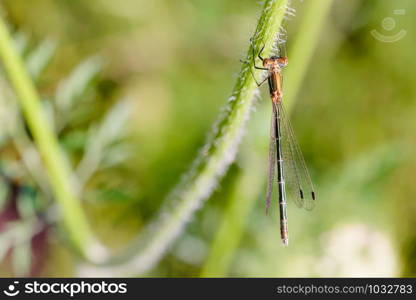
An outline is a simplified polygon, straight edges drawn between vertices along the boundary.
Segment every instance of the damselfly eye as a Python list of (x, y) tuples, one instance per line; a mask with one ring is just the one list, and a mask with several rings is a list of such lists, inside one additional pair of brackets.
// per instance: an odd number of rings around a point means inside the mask
[(288, 63), (288, 58), (286, 57), (282, 57), (278, 58), (278, 63), (280, 67), (285, 67)]
[(271, 59), (266, 58), (266, 59), (263, 60), (263, 65), (264, 67), (268, 67), (271, 63)]

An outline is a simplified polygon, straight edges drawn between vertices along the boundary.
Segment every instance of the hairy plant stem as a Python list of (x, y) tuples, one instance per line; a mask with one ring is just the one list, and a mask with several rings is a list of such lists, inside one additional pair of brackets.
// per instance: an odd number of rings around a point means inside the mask
[(190, 170), (186, 173), (177, 187), (168, 197), (156, 220), (149, 225), (138, 238), (134, 245), (126, 254), (111, 261), (109, 266), (98, 269), (94, 267), (83, 265), (80, 270), (82, 276), (97, 272), (105, 276), (125, 276), (131, 274), (140, 274), (149, 270), (158, 262), (169, 247), (184, 229), (186, 224), (192, 217), (195, 212), (212, 193), (218, 182), (226, 172), (229, 166), (233, 162), (248, 119), (255, 103), (257, 87), (250, 72), (254, 69), (252, 57), (253, 47), (256, 53), (264, 45), (264, 56), (269, 55), (275, 41), (285, 14), (289, 0), (266, 0), (256, 28), (255, 39), (248, 49), (246, 58), (247, 62), (242, 64), (241, 70), (228, 103), (222, 112), (200, 153), (197, 157)]

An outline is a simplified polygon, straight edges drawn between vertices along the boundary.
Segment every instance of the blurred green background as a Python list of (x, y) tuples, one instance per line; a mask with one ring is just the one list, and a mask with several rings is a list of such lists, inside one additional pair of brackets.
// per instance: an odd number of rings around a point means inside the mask
[[(416, 276), (416, 208), (415, 159), (416, 105), (415, 12), (416, 2), (411, 0), (388, 1), (335, 0), (320, 32), (317, 44), (291, 111), (292, 122), (316, 187), (318, 203), (313, 212), (299, 210), (289, 202), (290, 246), (282, 247), (276, 211), (270, 216), (264, 215), (270, 108), (267, 89), (261, 88), (261, 100), (251, 118), (237, 158), (211, 197), (195, 214), (170, 248), (146, 276), (241, 276), (291, 276)], [(98, 238), (115, 252), (125, 249), (134, 238), (157, 214), (165, 198), (191, 164), (232, 89), (261, 8), (257, 1), (243, 0), (157, 0), (91, 1), (37, 0), (2, 0), (1, 4), (2, 16), (9, 24), (19, 51), (24, 58), (69, 161), (85, 183), (80, 197)], [(54, 225), (60, 218), (41, 186), (45, 179), (35, 166), (35, 176), (29, 174), (33, 147), (26, 126), (16, 107), (16, 103), (4, 73), (1, 69), (0, 106), (2, 118), (0, 132), (1, 173), (0, 200), (0, 276), (79, 276), (79, 260), (68, 245), (64, 233)], [(299, 25), (308, 8), (308, 1), (292, 1), (298, 13), (287, 21), (289, 61), (292, 41), (297, 37)], [(405, 35), (394, 42), (387, 42), (402, 31)], [(96, 276), (100, 274), (89, 271), (83, 276)]]

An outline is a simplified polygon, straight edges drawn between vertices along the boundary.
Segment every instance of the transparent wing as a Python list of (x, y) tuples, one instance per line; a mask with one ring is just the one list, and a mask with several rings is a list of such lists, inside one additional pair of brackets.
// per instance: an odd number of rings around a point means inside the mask
[(270, 133), (269, 149), (268, 170), (268, 177), (266, 197), (266, 214), (268, 214), (269, 209), (272, 196), (274, 182), (276, 170), (276, 132), (274, 124), (274, 121), (277, 116), (276, 117), (276, 112), (274, 109), (271, 120)]
[(288, 196), (288, 198), (292, 199), (297, 206), (301, 208), (303, 207), (307, 210), (312, 210), (315, 205), (315, 191), (304, 159), (298, 143), (296, 139), (289, 119), (286, 114), (282, 103), (280, 101), (279, 106), (282, 135), (282, 149), (284, 164), (285, 185)]

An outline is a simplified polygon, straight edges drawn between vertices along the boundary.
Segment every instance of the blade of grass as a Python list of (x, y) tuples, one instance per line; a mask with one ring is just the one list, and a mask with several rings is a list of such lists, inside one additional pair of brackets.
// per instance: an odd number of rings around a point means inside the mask
[[(210, 252), (201, 272), (201, 277), (223, 277), (228, 275), (227, 271), (232, 261), (233, 255), (237, 249), (240, 240), (243, 235), (245, 223), (257, 197), (246, 192), (240, 193), (245, 190), (246, 185), (253, 185), (252, 180), (261, 181), (265, 180), (265, 172), (260, 171), (256, 172), (256, 176), (250, 176), (258, 165), (252, 162), (254, 154), (250, 155), (246, 154), (248, 167), (244, 168), (251, 171), (242, 174), (239, 183), (236, 187), (234, 196), (230, 198), (219, 228), (212, 244)], [(285, 84), (284, 88), (285, 92), (285, 105), (289, 112), (295, 103), (295, 97), (309, 65), (313, 52), (316, 47), (324, 22), (327, 17), (332, 0), (320, 0), (318, 1), (309, 1), (305, 8), (306, 10), (302, 20), (291, 50), (289, 54), (289, 64), (288, 69), (285, 73)]]
[(319, 37), (323, 26), (330, 9), (333, 0), (321, 0), (317, 1), (309, 1), (305, 2), (305, 15), (303, 16), (298, 28), (296, 38), (290, 50), (290, 64), (285, 74), (285, 87), (284, 87), (286, 110), (290, 111), (291, 107), (295, 104), (295, 99), (312, 58), (313, 53), (319, 41)]
[[(233, 255), (238, 246), (244, 232), (245, 221), (253, 207), (263, 185), (265, 178), (262, 174), (265, 174), (261, 158), (250, 155), (244, 155), (248, 157), (242, 161), (242, 171), (239, 175), (231, 196), (228, 201), (221, 223), (212, 243), (209, 255), (202, 268), (200, 277), (223, 277), (227, 275), (228, 268), (233, 259)], [(250, 170), (249, 172), (243, 170)]]
[(69, 237), (76, 249), (82, 254), (86, 256), (87, 254), (86, 248), (91, 240), (92, 234), (83, 211), (80, 203), (74, 195), (74, 190), (71, 183), (72, 178), (72, 174), (55, 137), (49, 123), (47, 122), (41, 107), (39, 96), (33, 84), (24, 67), (22, 60), (14, 47), (6, 25), (1, 17), (0, 20), (0, 57), (3, 63), (4, 68), (13, 87), (26, 121), (41, 155), (46, 168), (53, 193), (58, 204), (62, 215), (64, 225), (69, 234)]

